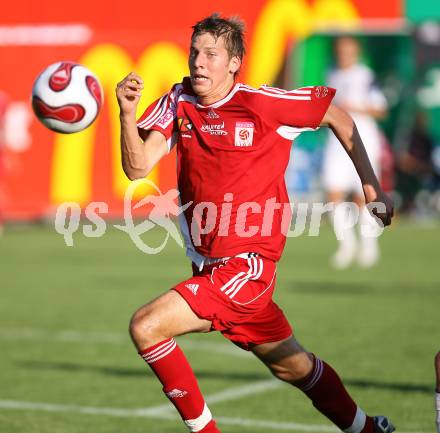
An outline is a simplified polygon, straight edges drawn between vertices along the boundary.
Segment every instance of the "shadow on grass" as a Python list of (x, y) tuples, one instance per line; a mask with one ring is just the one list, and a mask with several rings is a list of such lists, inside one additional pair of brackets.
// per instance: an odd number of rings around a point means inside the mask
[[(146, 365), (146, 368), (122, 368), (106, 366), (86, 365), (82, 364), (66, 363), (30, 362), (17, 362), (17, 365), (27, 370), (65, 371), (71, 373), (83, 372), (90, 373), (97, 373), (103, 375), (125, 377), (137, 377), (139, 378), (147, 376), (154, 377), (152, 372)], [(343, 382), (348, 386), (355, 388), (367, 389), (371, 389), (409, 393), (417, 393), (432, 394), (434, 387), (430, 385), (407, 383), (401, 383), (383, 382), (374, 380), (352, 379), (347, 379)], [(197, 370), (196, 374), (199, 379), (218, 379), (234, 381), (241, 381), (246, 380), (251, 381), (266, 380), (272, 376), (263, 370), (261, 373), (229, 372), (222, 372), (202, 370)]]
[[(143, 377), (148, 376), (155, 377), (150, 369), (146, 364), (145, 368), (124, 368), (108, 366), (86, 365), (82, 364), (66, 363), (34, 362), (29, 362), (18, 362), (15, 364), (27, 370), (52, 371), (65, 371), (71, 373), (79, 373), (83, 372), (88, 373), (97, 373), (103, 375), (127, 377)], [(222, 373), (215, 371), (197, 370), (196, 374), (199, 379), (221, 379), (241, 381), (247, 381), (266, 380), (272, 377), (268, 371), (265, 375), (265, 369), (261, 373), (233, 372), (228, 372)]]
[(427, 394), (433, 394), (434, 390), (434, 386), (432, 385), (415, 384), (407, 383), (395, 383), (383, 382), (371, 380), (348, 379), (343, 381), (346, 385), (351, 387), (364, 389), (368, 389), (389, 390), (394, 391), (411, 393), (416, 392)]
[(400, 282), (399, 283), (382, 281), (362, 282), (353, 280), (351, 281), (319, 281), (315, 282), (307, 281), (288, 281), (279, 284), (295, 293), (308, 294), (312, 295), (321, 294), (360, 296), (378, 293), (384, 293), (401, 294), (419, 296), (422, 294), (426, 296), (434, 295), (439, 296), (438, 283), (426, 283)]

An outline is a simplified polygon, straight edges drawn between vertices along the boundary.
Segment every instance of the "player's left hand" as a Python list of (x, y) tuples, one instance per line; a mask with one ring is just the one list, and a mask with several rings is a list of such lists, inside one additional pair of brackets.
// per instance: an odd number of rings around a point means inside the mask
[(371, 214), (375, 216), (382, 222), (384, 226), (389, 226), (394, 215), (394, 207), (392, 199), (386, 194), (381, 190), (376, 193), (374, 198), (367, 199), (366, 202), (368, 208)]

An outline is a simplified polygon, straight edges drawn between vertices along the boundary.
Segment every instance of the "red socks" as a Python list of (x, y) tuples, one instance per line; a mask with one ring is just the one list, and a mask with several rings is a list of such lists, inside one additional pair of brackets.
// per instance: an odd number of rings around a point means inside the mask
[(176, 408), (187, 426), (191, 432), (206, 433), (221, 433), (216, 427), (215, 422), (212, 418), (211, 412), (206, 404), (198, 386), (196, 378), (191, 367), (182, 351), (177, 345), (174, 339), (168, 339), (140, 352), (141, 356), (150, 366), (162, 384), (164, 392)]
[[(186, 358), (174, 339), (168, 339), (140, 352), (141, 356), (150, 366), (162, 384), (164, 392), (179, 412), (184, 422), (191, 432), (206, 433), (220, 433), (199, 389), (196, 378)], [(295, 385), (305, 393), (311, 400), (314, 406), (337, 426), (346, 433), (374, 433), (373, 419), (367, 416), (356, 404), (349, 395), (336, 372), (327, 364), (314, 356), (314, 363), (312, 372), (305, 378)]]
[(295, 385), (305, 393), (311, 400), (314, 406), (342, 430), (347, 433), (373, 433), (373, 419), (367, 416), (356, 404), (352, 399), (346, 390), (341, 380), (333, 368), (318, 358), (314, 357), (314, 364), (312, 372), (305, 378)]

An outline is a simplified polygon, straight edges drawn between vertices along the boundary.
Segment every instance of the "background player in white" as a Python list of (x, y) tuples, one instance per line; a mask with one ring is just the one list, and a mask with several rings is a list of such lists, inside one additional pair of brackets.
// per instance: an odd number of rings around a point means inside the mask
[[(123, 167), (130, 180), (146, 176), (175, 142), (177, 147), (179, 189), (183, 196), (198, 201), (223, 200), (224, 193), (234, 192), (238, 202), (231, 203), (232, 207), (248, 202), (249, 198), (261, 202), (265, 193), (274, 191), (282, 201), (288, 199), (284, 179), (291, 146), (290, 133), (326, 124), (338, 135), (360, 174), (367, 202), (378, 201), (384, 205), (378, 216), (386, 226), (390, 223), (393, 211), (391, 202), (380, 188), (352, 119), (344, 111), (329, 105), (335, 90), (322, 87), (314, 87), (292, 91), (267, 88), (254, 89), (235, 82), (244, 52), (243, 31), (240, 23), (213, 15), (194, 25), (189, 58), (190, 76), (149, 107), (137, 123), (135, 115), (142, 88), (142, 79), (132, 72), (118, 84), (116, 91), (120, 107), (122, 158)], [(197, 253), (209, 252), (199, 266), (193, 266), (194, 276), (140, 308), (132, 317), (130, 332), (137, 349), (162, 383), (164, 392), (177, 409), (190, 431), (202, 433), (219, 433), (218, 429), (200, 391), (192, 369), (173, 337), (187, 333), (219, 330), (226, 338), (251, 351), (279, 378), (295, 386), (306, 394), (317, 409), (347, 433), (389, 433), (394, 430), (386, 417), (368, 417), (349, 395), (336, 372), (326, 363), (303, 349), (294, 337), (290, 326), (282, 311), (272, 300), (275, 281), (276, 260), (280, 257), (285, 240), (280, 239), (280, 226), (272, 235), (255, 242), (255, 238), (241, 238), (231, 234), (222, 239), (211, 234), (205, 238)], [(250, 215), (257, 221), (263, 217), (257, 212)], [(231, 284), (236, 292), (227, 296)], [(240, 302), (244, 297), (254, 298), (248, 302)], [(250, 134), (234, 134), (246, 129)]]
[[(354, 37), (344, 36), (336, 39), (335, 44), (336, 68), (330, 71), (326, 83), (337, 90), (334, 103), (348, 112), (354, 120), (361, 136), (365, 142), (365, 147), (372, 166), (377, 176), (380, 176), (380, 155), (381, 137), (375, 120), (385, 116), (387, 107), (386, 101), (383, 95), (374, 83), (375, 78), (372, 70), (366, 66), (360, 63), (360, 44)], [(359, 234), (357, 238), (354, 222), (347, 221), (347, 215), (343, 212), (333, 212), (333, 219), (334, 229), (339, 241), (338, 249), (332, 258), (332, 264), (337, 268), (344, 268), (350, 265), (355, 258), (361, 267), (369, 267), (375, 264), (379, 258), (378, 237), (362, 235), (360, 227), (376, 224), (364, 206), (365, 202), (361, 183), (353, 165), (334, 134), (329, 134), (324, 154), (323, 169), (323, 185), (328, 195), (328, 202), (340, 203), (347, 199), (352, 193), (352, 199), (361, 208), (358, 222)]]

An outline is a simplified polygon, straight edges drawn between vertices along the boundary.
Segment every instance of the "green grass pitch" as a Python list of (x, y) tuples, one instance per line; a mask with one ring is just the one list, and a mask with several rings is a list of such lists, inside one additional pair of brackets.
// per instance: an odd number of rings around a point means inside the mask
[[(183, 251), (171, 239), (163, 252), (153, 256), (139, 252), (125, 233), (110, 228), (102, 238), (86, 238), (79, 234), (74, 235), (74, 246), (69, 248), (51, 226), (8, 227), (0, 243), (0, 433), (158, 433), (185, 432), (186, 428), (168, 409), (160, 385), (132, 347), (127, 331), (128, 321), (134, 309), (188, 276), (191, 269)], [(279, 264), (276, 299), (292, 322), (299, 342), (334, 366), (359, 404), (369, 413), (389, 415), (400, 432), (434, 432), (434, 382), (433, 357), (440, 348), (440, 224), (419, 225), (406, 221), (397, 221), (381, 238), (383, 260), (372, 270), (333, 271), (327, 261), (336, 244), (329, 227), (324, 226), (319, 237), (302, 236), (288, 240), (284, 256)], [(179, 339), (199, 378), (202, 390), (211, 400), (210, 407), (224, 433), (331, 432), (331, 424), (317, 412), (300, 392), (284, 383), (277, 386), (263, 365), (216, 334), (186, 336)], [(163, 233), (159, 231), (142, 237), (152, 245), (159, 245)], [(156, 416), (135, 409), (158, 407)]]

